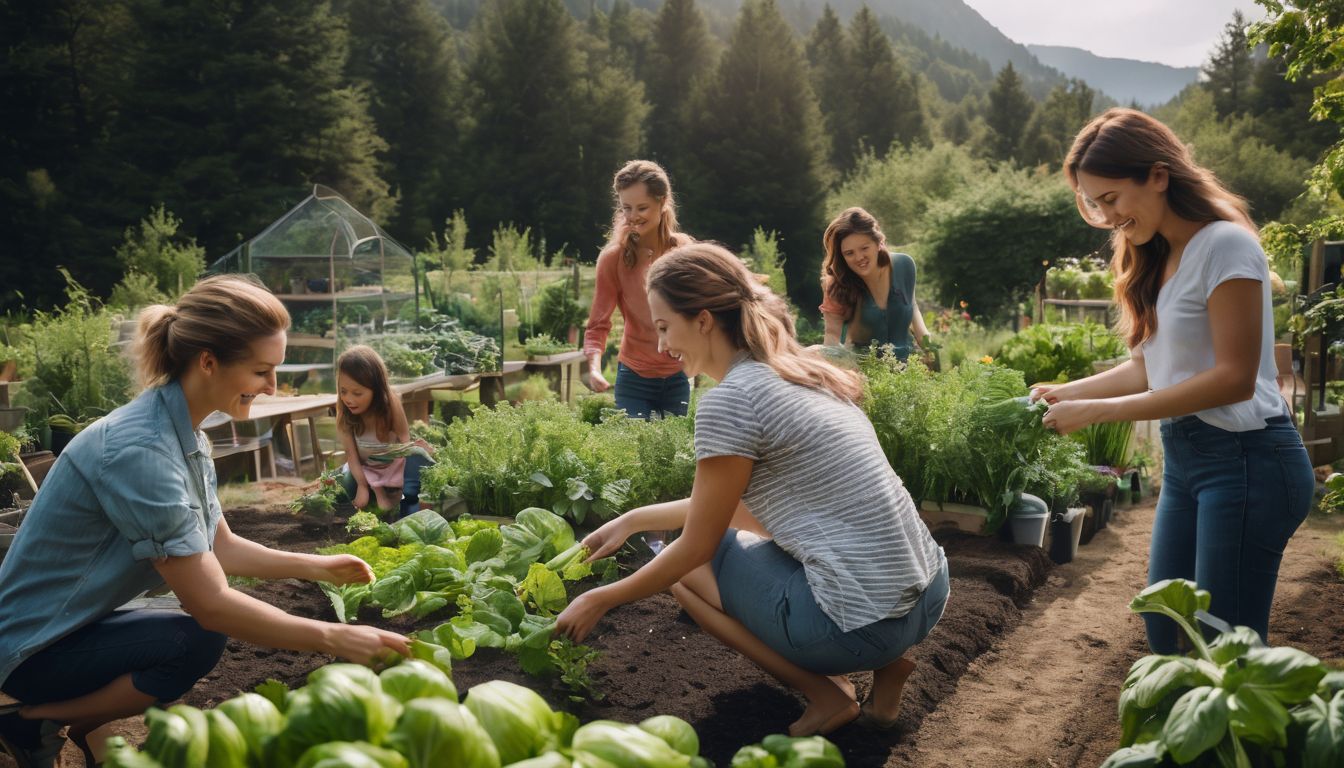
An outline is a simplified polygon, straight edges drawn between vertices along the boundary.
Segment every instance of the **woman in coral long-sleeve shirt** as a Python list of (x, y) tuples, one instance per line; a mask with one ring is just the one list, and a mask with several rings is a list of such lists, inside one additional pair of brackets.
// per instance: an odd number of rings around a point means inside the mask
[(665, 252), (695, 239), (678, 231), (671, 185), (665, 170), (653, 161), (631, 160), (615, 174), (613, 185), (616, 202), (611, 238), (598, 257), (595, 293), (584, 340), (584, 351), (589, 360), (589, 387), (596, 392), (604, 392), (612, 386), (603, 376), (601, 360), (609, 334), (613, 309), (619, 306), (624, 322), (615, 387), (616, 406), (636, 418), (647, 418), (655, 413), (686, 415), (690, 388), (680, 362), (659, 349), (657, 335), (652, 323), (645, 280), (650, 265)]

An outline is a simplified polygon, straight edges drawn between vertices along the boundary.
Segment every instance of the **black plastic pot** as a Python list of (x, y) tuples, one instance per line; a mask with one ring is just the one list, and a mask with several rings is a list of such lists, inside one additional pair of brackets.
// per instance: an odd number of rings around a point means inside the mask
[(59, 456), (64, 449), (75, 436), (75, 432), (52, 428), (51, 435), (50, 449), (55, 456)]

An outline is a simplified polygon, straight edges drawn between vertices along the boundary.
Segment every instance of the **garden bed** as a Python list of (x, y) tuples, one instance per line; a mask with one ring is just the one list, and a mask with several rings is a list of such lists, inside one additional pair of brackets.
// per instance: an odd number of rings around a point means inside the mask
[[(633, 721), (655, 714), (675, 714), (693, 723), (702, 738), (704, 755), (724, 766), (739, 746), (783, 729), (801, 714), (801, 701), (738, 654), (701, 632), (668, 595), (664, 594), (613, 611), (597, 626), (587, 643), (602, 652), (589, 671), (604, 700), (569, 705), (582, 719), (606, 718)], [(853, 768), (885, 765), (898, 744), (911, 741), (925, 716), (953, 691), (967, 666), (1021, 619), (1021, 610), (1052, 566), (1042, 549), (1010, 545), (977, 536), (951, 533), (939, 535), (951, 563), (952, 597), (941, 623), (910, 655), (920, 664), (908, 686), (901, 718), (896, 728), (884, 733), (851, 724), (830, 735)], [(219, 666), (186, 697), (187, 704), (207, 707), (272, 677), (297, 686), (309, 671), (332, 659), (313, 654), (270, 650), (231, 640)], [(328, 543), (328, 527), (289, 515), (282, 505), (237, 507), (226, 512), (231, 528), (242, 536), (285, 549), (308, 552)], [(490, 679), (507, 679), (537, 688), (555, 707), (567, 703), (566, 691), (522, 674), (514, 657), (484, 648), (455, 666), (454, 677), (460, 691)], [(240, 585), (243, 590), (297, 615), (330, 619), (331, 605), (316, 586), (296, 581)], [(401, 632), (438, 625), (443, 617), (433, 617), (423, 622), (384, 620), (367, 608), (360, 618)], [(860, 696), (866, 695), (872, 675), (854, 675)], [(345, 536), (338, 526), (332, 529), (335, 536)]]

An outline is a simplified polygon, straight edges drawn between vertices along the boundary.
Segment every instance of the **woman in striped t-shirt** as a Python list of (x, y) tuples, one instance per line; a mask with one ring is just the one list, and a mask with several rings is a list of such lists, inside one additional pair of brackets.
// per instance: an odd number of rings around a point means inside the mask
[[(595, 558), (611, 554), (629, 536), (640, 531), (681, 528), (684, 534), (632, 576), (581, 595), (558, 617), (557, 630), (579, 641), (613, 607), (668, 589), (702, 628), (805, 696), (808, 707), (788, 731), (794, 735), (829, 732), (865, 713), (870, 723), (886, 727), (896, 722), (904, 683), (915, 667), (903, 653), (926, 636), (941, 616), (949, 593), (946, 558), (918, 517), (908, 493), (885, 459), (871, 425), (856, 403), (862, 396), (862, 380), (800, 349), (784, 301), (758, 283), (739, 259), (715, 244), (691, 244), (668, 252), (648, 272), (649, 304), (660, 347), (679, 360), (688, 376), (704, 373), (719, 382), (697, 405), (695, 439), (697, 466), (692, 498), (635, 509), (603, 526), (585, 539)], [(848, 672), (875, 670), (873, 693), (860, 709)]]

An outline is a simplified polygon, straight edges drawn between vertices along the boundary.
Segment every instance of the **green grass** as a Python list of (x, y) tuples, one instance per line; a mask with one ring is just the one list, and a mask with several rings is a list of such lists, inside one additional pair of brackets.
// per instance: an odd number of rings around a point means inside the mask
[(263, 499), (263, 493), (252, 481), (237, 483), (230, 483), (219, 486), (218, 497), (222, 508), (226, 509), (244, 506), (254, 506), (260, 504)]

